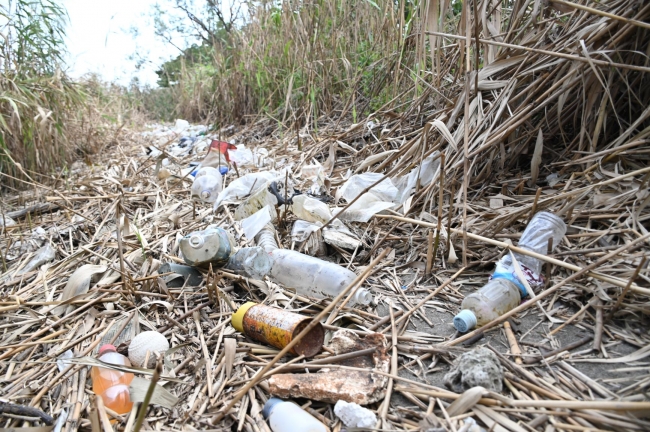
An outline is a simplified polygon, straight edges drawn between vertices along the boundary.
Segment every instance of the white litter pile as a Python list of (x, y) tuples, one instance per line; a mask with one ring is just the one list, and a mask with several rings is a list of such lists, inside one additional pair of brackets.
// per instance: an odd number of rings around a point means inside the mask
[[(234, 131), (234, 126), (211, 132), (206, 126), (190, 125), (186, 120), (177, 120), (173, 126), (153, 125), (142, 135), (152, 143), (145, 150), (151, 157), (158, 158), (158, 177), (162, 180), (174, 175), (180, 178), (197, 175), (191, 188), (191, 196), (196, 202), (212, 206), (216, 212), (221, 205), (236, 205), (232, 217), (240, 224), (247, 241), (251, 241), (267, 223), (275, 223), (289, 210), (297, 219), (291, 232), (292, 241), (308, 254), (322, 256), (328, 251), (324, 244), (347, 250), (355, 250), (361, 246), (361, 241), (350, 225), (357, 222), (366, 223), (376, 214), (387, 210), (407, 212), (416, 189), (426, 188), (437, 179), (440, 164), (439, 153), (434, 152), (404, 175), (389, 178), (379, 173), (359, 171), (379, 161), (374, 160), (366, 161), (355, 172), (349, 171), (343, 176), (344, 183), (334, 192), (334, 201), (328, 195), (328, 186), (333, 179), (328, 177), (328, 169), (315, 159), (302, 161), (298, 166), (286, 159), (277, 160), (262, 145), (252, 149), (231, 140), (227, 143), (218, 140), (217, 136), (230, 136)], [(382, 159), (391, 156), (382, 152)], [(219, 173), (225, 174), (223, 181)]]

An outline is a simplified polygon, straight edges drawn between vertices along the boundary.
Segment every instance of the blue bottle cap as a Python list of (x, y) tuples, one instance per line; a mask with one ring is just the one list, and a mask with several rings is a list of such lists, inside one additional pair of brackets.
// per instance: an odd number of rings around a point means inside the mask
[(273, 408), (280, 403), (284, 402), (283, 400), (275, 397), (272, 397), (267, 401), (262, 410), (262, 414), (265, 419), (269, 417), (272, 412)]
[(477, 325), (477, 319), (474, 313), (470, 310), (464, 309), (459, 312), (454, 318), (453, 323), (454, 327), (460, 332), (465, 333), (473, 328)]

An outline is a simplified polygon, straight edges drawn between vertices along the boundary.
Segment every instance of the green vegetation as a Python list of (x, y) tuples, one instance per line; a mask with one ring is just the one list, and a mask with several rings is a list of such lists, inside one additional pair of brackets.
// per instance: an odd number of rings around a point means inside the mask
[(12, 161), (20, 162), (27, 170), (44, 171), (52, 169), (68, 158), (69, 143), (66, 134), (67, 125), (74, 121), (74, 110), (83, 101), (84, 95), (79, 86), (70, 81), (61, 71), (62, 55), (65, 49), (63, 40), (66, 17), (65, 11), (52, 0), (31, 1), (27, 0), (12, 0), (0, 7), (0, 15), (4, 23), (1, 29), (0, 48), (1, 55), (0, 72), (0, 172), (16, 175), (19, 171)]
[(417, 37), (411, 33), (421, 4), (413, 0), (399, 2), (363, 0), (264, 1), (254, 3), (246, 14), (230, 15), (230, 21), (226, 20), (217, 2), (206, 2), (201, 17), (191, 12), (184, 0), (173, 0), (176, 9), (186, 20), (159, 10), (156, 20), (160, 35), (164, 37), (172, 33), (193, 31), (201, 42), (186, 49), (176, 58), (164, 64), (158, 72), (160, 86), (170, 91), (176, 104), (174, 111), (177, 116), (193, 121), (210, 121), (220, 124), (240, 122), (262, 113), (275, 118), (281, 126), (290, 128), (297, 122), (315, 124), (319, 116), (364, 116), (396, 97), (409, 97), (402, 93), (413, 86), (413, 79), (406, 70), (418, 70), (428, 62), (424, 55), (417, 61)]

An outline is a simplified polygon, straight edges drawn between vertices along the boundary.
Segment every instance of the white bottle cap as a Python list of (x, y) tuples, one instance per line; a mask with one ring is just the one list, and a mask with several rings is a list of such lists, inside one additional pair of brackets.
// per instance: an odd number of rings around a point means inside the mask
[(464, 309), (459, 312), (454, 318), (453, 323), (455, 328), (460, 332), (464, 333), (474, 328), (477, 324), (477, 319), (474, 313), (470, 310)]
[(355, 292), (354, 299), (355, 302), (364, 306), (369, 304), (372, 302), (373, 298), (372, 294), (367, 289), (361, 288)]

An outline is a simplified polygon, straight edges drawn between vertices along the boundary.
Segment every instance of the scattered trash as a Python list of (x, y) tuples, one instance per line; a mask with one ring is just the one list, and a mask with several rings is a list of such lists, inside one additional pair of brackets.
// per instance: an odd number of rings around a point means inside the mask
[[(495, 319), (518, 306), (523, 298), (529, 295), (526, 285), (532, 289), (543, 287), (543, 278), (541, 274), (542, 260), (533, 257), (516, 253), (507, 254), (497, 263), (495, 271), (490, 280), (486, 285), (476, 292), (471, 294), (464, 299), (461, 306), (462, 310), (454, 318), (454, 325), (459, 332), (466, 332), (477, 326), (482, 326)], [(547, 253), (549, 242), (552, 238), (552, 248), (556, 248), (566, 231), (566, 225), (558, 216), (545, 212), (540, 212), (535, 215), (526, 228), (519, 242), (519, 247), (542, 255)]]
[[(310, 322), (311, 318), (283, 310), (251, 302), (247, 302), (238, 309), (232, 316), (232, 325), (237, 330), (256, 340), (281, 349), (291, 342)], [(290, 352), (295, 355), (303, 355), (308, 358), (318, 354), (322, 349), (324, 338), (324, 331), (323, 326), (319, 323), (293, 347)]]
[(373, 371), (388, 373), (390, 365), (390, 358), (387, 352), (388, 343), (384, 335), (377, 333), (360, 336), (349, 330), (345, 329), (335, 332), (327, 347), (337, 355), (355, 352), (375, 348), (373, 353), (359, 356), (337, 362), (338, 364), (366, 370), (335, 369), (306, 374), (275, 374), (268, 381), (270, 393), (276, 396), (286, 398), (291, 397), (295, 398), (301, 397), (324, 402), (335, 403), (341, 400), (362, 405), (367, 405), (383, 399), (385, 395), (388, 378), (382, 374), (373, 373)]
[(280, 173), (268, 171), (261, 171), (259, 172), (249, 173), (230, 182), (226, 188), (220, 193), (213, 207), (217, 209), (222, 202), (227, 203), (237, 203), (249, 196), (266, 187), (268, 182), (272, 181), (278, 177)]
[(269, 426), (273, 432), (327, 432), (327, 428), (313, 416), (305, 411), (296, 404), (292, 402), (284, 401), (278, 398), (270, 398), (266, 403), (262, 411), (264, 418), (268, 419)]
[(462, 393), (471, 388), (479, 386), (492, 391), (501, 392), (503, 387), (503, 372), (497, 356), (490, 350), (484, 347), (480, 347), (461, 355), (453, 369), (445, 375), (444, 380), (446, 386), (457, 393)]
[(298, 220), (294, 222), (291, 234), (292, 240), (297, 243), (297, 249), (304, 252), (308, 255), (313, 256), (324, 256), (327, 252), (323, 237), (323, 232), (319, 230), (322, 224), (318, 223), (313, 223), (301, 220)]
[(164, 263), (158, 268), (158, 274), (173, 273), (162, 278), (168, 288), (177, 288), (185, 286), (196, 287), (202, 283), (203, 279), (202, 274), (193, 267), (172, 263)]
[[(167, 351), (170, 347), (169, 343), (165, 337), (160, 333), (156, 331), (146, 331), (135, 336), (129, 345), (128, 350), (128, 357), (133, 365), (144, 367), (151, 369), (155, 367), (156, 359), (157, 359), (156, 354), (162, 354)], [(145, 366), (145, 361), (149, 355), (148, 363)]]
[(347, 427), (374, 428), (377, 422), (377, 417), (373, 412), (355, 403), (349, 403), (340, 399), (334, 406), (334, 412)]
[(254, 214), (242, 220), (241, 221), (241, 225), (245, 235), (248, 240), (253, 240), (258, 233), (272, 220), (271, 214), (268, 206), (265, 206)]
[[(91, 368), (91, 373), (93, 392), (103, 400), (105, 406), (119, 414), (129, 413), (134, 403), (130, 400), (129, 385), (135, 376), (131, 373), (127, 373), (96, 366)], [(118, 353), (113, 345), (105, 344), (99, 350), (99, 355), (98, 359), (106, 363), (117, 365), (130, 366), (129, 359)]]
[(262, 188), (242, 202), (237, 208), (234, 213), (234, 220), (241, 220), (246, 219), (265, 207), (268, 208), (273, 221), (275, 221), (279, 215), (284, 212), (284, 207), (276, 211), (277, 207), (282, 205), (289, 204), (293, 195), (291, 182), (285, 187), (285, 182), (273, 181), (268, 183)]
[(229, 171), (230, 158), (229, 151), (238, 149), (235, 145), (225, 142), (216, 140), (212, 140), (209, 147), (209, 151), (205, 158), (200, 163), (200, 168), (210, 167), (217, 170), (221, 174), (225, 174)]
[(251, 166), (254, 166), (254, 159), (253, 152), (244, 145), (240, 144), (235, 146), (235, 149), (230, 148), (229, 152), (230, 160), (239, 167), (243, 168)]

